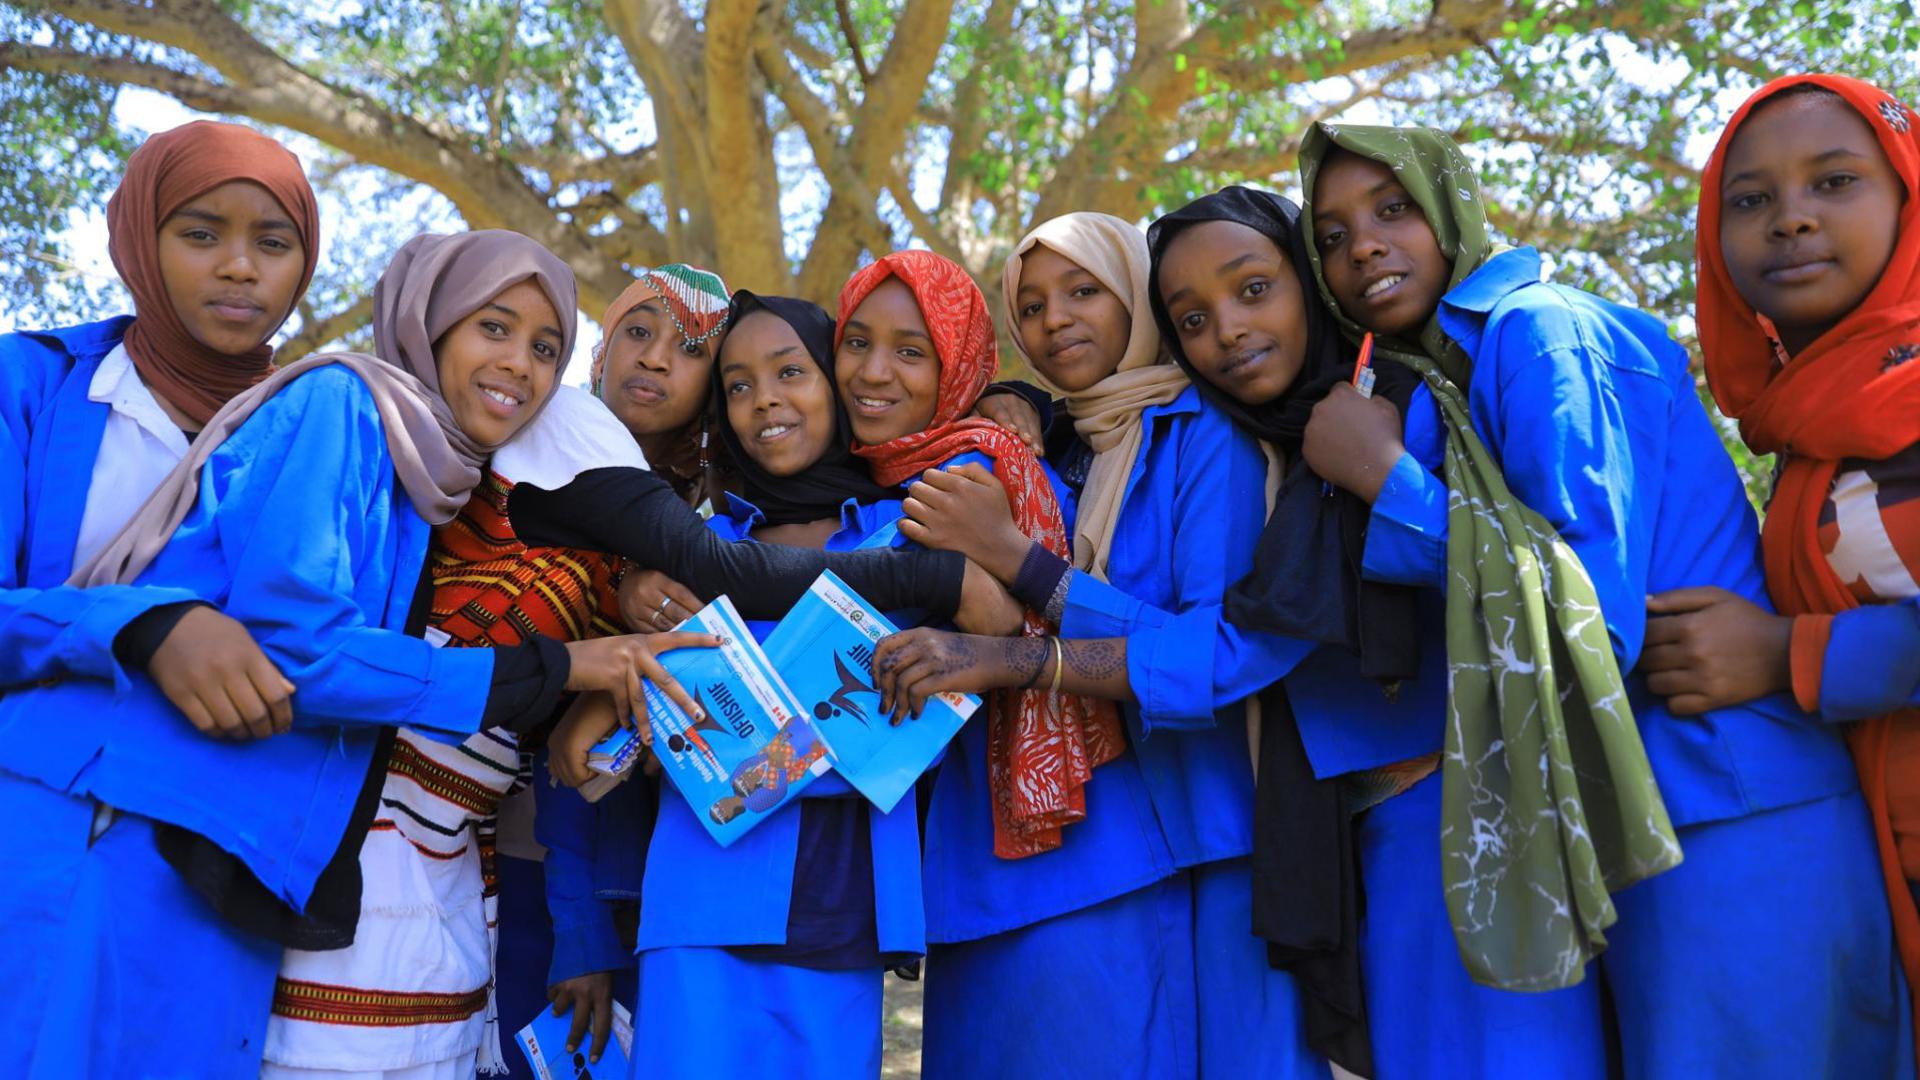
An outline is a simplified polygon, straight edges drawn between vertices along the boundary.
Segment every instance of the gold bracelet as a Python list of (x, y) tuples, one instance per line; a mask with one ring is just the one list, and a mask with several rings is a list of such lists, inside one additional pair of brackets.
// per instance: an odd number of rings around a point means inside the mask
[(1061, 639), (1057, 636), (1050, 638), (1053, 647), (1054, 669), (1050, 687), (1048, 691), (1050, 695), (1058, 693), (1061, 687), (1063, 664), (1063, 650)]

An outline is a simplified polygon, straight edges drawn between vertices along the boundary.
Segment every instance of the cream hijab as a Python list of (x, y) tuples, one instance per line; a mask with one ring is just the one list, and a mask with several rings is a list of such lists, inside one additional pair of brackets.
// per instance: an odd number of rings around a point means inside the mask
[[(1145, 436), (1140, 414), (1146, 408), (1171, 402), (1189, 386), (1189, 379), (1164, 350), (1148, 302), (1150, 259), (1145, 236), (1136, 226), (1110, 214), (1077, 211), (1054, 218), (1028, 232), (1002, 267), (1002, 297), (1008, 328), (1015, 349), (1034, 371), (1036, 382), (1056, 397), (1064, 397), (1078, 434), (1096, 452), (1079, 503), (1073, 542), (1076, 567), (1104, 581), (1124, 490)], [(1086, 390), (1068, 394), (1041, 374), (1018, 337), (1018, 294), (1024, 254), (1040, 244), (1075, 263), (1116, 294), (1132, 317), (1128, 344), (1115, 372)]]
[[(153, 561), (196, 504), (202, 468), (211, 455), (265, 401), (302, 374), (328, 363), (346, 366), (365, 382), (375, 402), (398, 478), (415, 509), (430, 523), (442, 524), (456, 515), (480, 480), (482, 467), (495, 447), (475, 443), (456, 424), (439, 385), (433, 342), (510, 285), (531, 279), (545, 292), (562, 321), (561, 362), (572, 354), (577, 305), (575, 279), (566, 264), (528, 237), (502, 230), (485, 230), (449, 236), (422, 235), (404, 244), (374, 288), (376, 357), (352, 353), (315, 354), (288, 365), (230, 400), (207, 423), (185, 457), (115, 537), (69, 578), (68, 584), (83, 586), (132, 582)], [(552, 397), (552, 391), (536, 405), (536, 416)]]

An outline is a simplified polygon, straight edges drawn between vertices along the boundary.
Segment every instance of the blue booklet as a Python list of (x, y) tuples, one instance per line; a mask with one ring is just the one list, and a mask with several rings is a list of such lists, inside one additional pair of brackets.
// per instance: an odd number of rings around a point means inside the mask
[(624, 1080), (629, 1073), (634, 1033), (631, 1014), (625, 1006), (616, 1001), (612, 1006), (613, 1015), (610, 1038), (598, 1062), (588, 1062), (588, 1051), (593, 1042), (591, 1032), (584, 1033), (577, 1051), (568, 1055), (566, 1045), (572, 1022), (570, 1012), (554, 1017), (549, 1009), (543, 1009), (516, 1034), (516, 1039), (538, 1080), (591, 1080), (595, 1076), (611, 1080)]
[(883, 812), (890, 812), (931, 764), (980, 703), (978, 697), (950, 692), (929, 699), (919, 720), (904, 718), (897, 724), (881, 713), (872, 673), (874, 644), (898, 629), (829, 570), (822, 574), (762, 644), (767, 657), (781, 674), (818, 730), (835, 770)]
[[(679, 649), (660, 655), (661, 662), (706, 714), (697, 722), (649, 681), (644, 685), (654, 755), (707, 831), (725, 847), (829, 769), (826, 744), (727, 597), (720, 597), (675, 629), (716, 634), (729, 639), (724, 647)], [(616, 773), (629, 769), (640, 753), (638, 734), (622, 728), (590, 751), (590, 764), (601, 771)]]

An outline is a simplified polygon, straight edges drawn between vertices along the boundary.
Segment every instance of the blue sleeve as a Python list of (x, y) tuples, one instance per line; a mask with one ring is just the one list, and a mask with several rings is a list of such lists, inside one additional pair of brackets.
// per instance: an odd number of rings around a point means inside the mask
[(548, 986), (582, 975), (624, 968), (633, 961), (630, 952), (621, 946), (613, 921), (611, 905), (597, 898), (595, 889), (596, 805), (586, 801), (575, 789), (551, 783), (544, 751), (536, 761), (533, 777), (536, 839), (547, 849), (544, 865), (547, 910), (552, 924), (553, 948), (547, 982)]
[(1864, 606), (1832, 616), (1819, 682), (1818, 707), (1821, 718), (1835, 722), (1865, 719), (1920, 704), (1920, 597), (1896, 603)]
[(1447, 539), (1447, 489), (1444, 481), (1427, 469), (1410, 453), (1403, 453), (1390, 472), (1372, 507), (1363, 550), (1362, 572), (1368, 579), (1397, 584), (1444, 589)]
[(292, 700), (295, 723), (302, 726), (361, 724), (402, 725), (468, 734), (478, 730), (493, 673), (492, 649), (436, 649), (424, 640), (373, 624), (354, 596), (367, 580), (385, 576), (396, 595), (410, 599), (424, 554), (404, 551), (401, 515), (416, 514), (398, 488), (377, 412), (365, 385), (345, 367), (326, 367), (304, 375), (275, 395), (213, 453), (203, 472), (201, 506), (216, 505), (210, 527), (231, 582), (227, 596), (211, 598), (243, 624), (296, 688)]
[[(189, 590), (146, 586), (112, 585), (83, 590), (65, 586), (30, 588), (23, 583), (30, 527), (27, 517), (28, 458), (34, 424), (55, 422), (44, 405), (54, 390), (47, 384), (57, 369), (19, 335), (0, 336), (0, 494), (0, 604), (0, 688), (63, 676), (112, 680), (119, 692), (128, 689), (128, 676), (113, 656), (112, 646), (118, 633), (135, 618), (153, 607), (196, 598)], [(78, 491), (52, 493), (51, 497), (84, 499), (86, 483)]]
[[(1594, 343), (1597, 331), (1575, 323), (1576, 314), (1562, 306), (1518, 313), (1498, 323), (1497, 356), (1492, 379), (1476, 378), (1471, 394), (1473, 422), (1489, 448), (1502, 464), (1508, 487), (1519, 500), (1545, 518), (1578, 555), (1595, 588), (1622, 672), (1636, 665), (1645, 631), (1645, 599), (1671, 419), (1672, 393), (1659, 373), (1623, 367)], [(1535, 343), (1541, 339), (1582, 343), (1541, 348)]]
[[(1169, 610), (1146, 604), (1117, 587), (1075, 570), (1062, 619), (1062, 635), (1075, 638), (1126, 638), (1128, 674), (1143, 737), (1155, 729), (1192, 730), (1214, 727), (1217, 710), (1236, 704), (1282, 678), (1317, 646), (1313, 643), (1242, 629), (1227, 621), (1222, 603), (1226, 593), (1251, 567), (1253, 551), (1264, 524), (1265, 459), (1251, 439), (1214, 414), (1204, 414), (1218, 423), (1192, 422), (1181, 457), (1165, 464), (1179, 464), (1169, 506), (1122, 514), (1121, 529), (1143, 520), (1171, 523), (1171, 541), (1160, 564), (1171, 577)], [(1131, 497), (1140, 498), (1149, 488), (1142, 482)]]

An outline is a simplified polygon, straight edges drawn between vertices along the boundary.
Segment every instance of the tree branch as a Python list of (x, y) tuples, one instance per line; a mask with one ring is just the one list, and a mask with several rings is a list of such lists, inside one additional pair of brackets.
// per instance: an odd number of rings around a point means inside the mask
[(373, 295), (369, 292), (351, 304), (324, 317), (317, 317), (304, 303), (301, 307), (301, 326), (299, 332), (289, 338), (274, 352), (274, 363), (283, 366), (312, 353), (350, 334), (369, 322), (373, 313)]
[[(904, 149), (908, 127), (923, 95), (943, 41), (955, 0), (907, 0), (884, 56), (862, 99), (846, 149), (851, 171), (866, 181), (870, 192), (875, 178), (886, 178), (894, 169), (892, 158)], [(870, 196), (857, 196), (836, 188), (831, 195), (800, 277), (800, 287), (806, 295), (825, 294), (853, 263), (858, 254), (861, 234), (872, 235), (865, 222), (877, 219), (877, 206)]]
[(847, 1), (848, 0), (834, 0), (838, 24), (851, 56), (855, 69), (859, 76), (863, 88), (869, 86), (872, 80), (872, 75), (867, 65)]
[[(472, 227), (513, 227), (537, 239), (578, 269), (583, 304), (606, 303), (625, 284), (623, 271), (605, 263), (586, 236), (558, 218), (544, 196), (531, 186), (512, 164), (479, 150), (472, 137), (450, 138), (416, 118), (394, 112), (364, 93), (337, 87), (305, 72), (269, 48), (210, 0), (178, 0), (150, 7), (120, 0), (49, 0), (45, 8), (55, 14), (115, 33), (136, 36), (184, 51), (219, 72), (229, 84), (228, 96), (210, 102), (215, 111), (238, 114), (309, 135), (356, 158), (434, 188), (449, 198)], [(85, 72), (101, 79), (118, 75), (159, 77), (152, 66), (120, 61)]]
[(196, 75), (156, 64), (124, 57), (105, 56), (74, 50), (52, 48), (17, 42), (0, 42), (0, 68), (43, 73), (80, 75), (111, 83), (141, 87), (165, 94), (198, 111), (224, 113), (245, 113), (252, 103), (246, 92)]
[(488, 98), (488, 113), (489, 123), (488, 146), (497, 153), (501, 149), (504, 123), (506, 82), (511, 69), (511, 58), (523, 9), (523, 0), (515, 0), (503, 36), (503, 40), (494, 70), (491, 91)]

